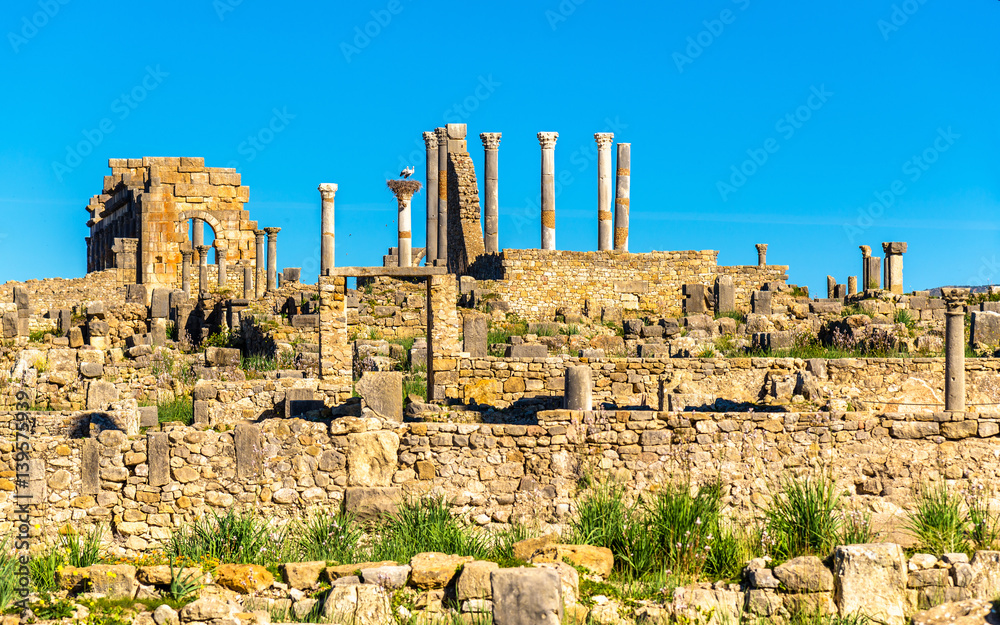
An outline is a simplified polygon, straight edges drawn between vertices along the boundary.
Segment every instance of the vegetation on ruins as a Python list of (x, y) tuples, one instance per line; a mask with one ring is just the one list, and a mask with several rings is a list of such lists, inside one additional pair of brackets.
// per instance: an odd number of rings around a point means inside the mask
[(60, 333), (55, 328), (50, 326), (51, 327), (42, 328), (35, 330), (29, 332), (28, 337), (29, 342), (38, 343), (43, 343), (45, 339), (44, 338), (46, 334), (50, 334), (56, 336)]
[(0, 537), (0, 613), (4, 612), (15, 598), (16, 582), (16, 578), (15, 574), (18, 564), (17, 554), (13, 551), (13, 542), (10, 536)]
[(193, 403), (192, 398), (188, 395), (181, 395), (169, 400), (161, 402), (157, 405), (158, 413), (158, 419), (160, 423), (174, 422), (178, 421), (186, 425), (190, 425), (193, 421)]
[(842, 500), (833, 481), (826, 476), (808, 476), (803, 478), (793, 477), (782, 478), (780, 491), (773, 495), (765, 512), (765, 523), (762, 538), (766, 551), (781, 561), (804, 555), (826, 556), (836, 544), (841, 530), (841, 520), (838, 511)]
[(997, 547), (1000, 536), (1000, 515), (990, 509), (990, 497), (982, 485), (973, 486), (963, 493), (957, 493), (948, 488), (946, 484), (926, 485), (922, 488), (914, 510), (907, 518), (904, 527), (917, 541), (919, 549), (935, 553), (972, 553), (979, 550), (991, 550)]

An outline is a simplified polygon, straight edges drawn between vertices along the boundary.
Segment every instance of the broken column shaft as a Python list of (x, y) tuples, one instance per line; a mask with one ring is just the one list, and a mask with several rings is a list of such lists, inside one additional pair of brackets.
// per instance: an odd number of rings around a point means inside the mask
[(208, 264), (207, 266), (208, 253), (211, 248), (206, 245), (200, 245), (196, 247), (196, 249), (199, 255), (199, 293), (204, 294), (208, 292)]
[(278, 227), (269, 227), (263, 229), (267, 235), (267, 292), (272, 292), (276, 290), (277, 286), (277, 269), (276, 246), (276, 239), (277, 235), (282, 229)]
[(335, 266), (335, 196), (339, 185), (331, 183), (323, 183), (318, 186), (321, 196), (321, 260), (320, 275), (329, 275), (330, 270)]
[(266, 234), (263, 230), (255, 230), (256, 244), (256, 257), (255, 264), (256, 268), (255, 277), (255, 290), (257, 298), (263, 297), (265, 293), (266, 276), (265, 240)]
[(216, 257), (218, 268), (218, 285), (220, 290), (227, 288), (228, 274), (227, 257), (228, 245), (225, 241), (216, 239), (214, 245), (216, 252)]
[(757, 244), (755, 245), (758, 255), (758, 266), (763, 267), (767, 264), (766, 258), (768, 246), (768, 244)]
[(398, 206), (398, 267), (412, 267), (412, 247), (411, 242), (412, 238), (411, 225), (411, 200), (413, 195), (421, 189), (421, 182), (414, 180), (389, 180), (387, 184), (396, 197)]
[(884, 288), (895, 294), (903, 295), (903, 263), (902, 254), (906, 253), (907, 249), (907, 242), (884, 242), (882, 245), (885, 255), (884, 278)]
[(186, 297), (190, 299), (191, 293), (191, 265), (193, 254), (192, 250), (181, 250), (182, 260), (182, 289), (185, 293)]
[(615, 202), (614, 247), (616, 251), (628, 251), (630, 196), (630, 143), (618, 143), (617, 148), (616, 196)]
[(435, 130), (438, 141), (438, 188), (437, 192), (438, 206), (437, 224), (438, 228), (437, 257), (439, 265), (447, 265), (448, 251), (448, 220), (447, 187), (448, 154), (447, 145), (448, 137), (446, 128), (440, 127)]

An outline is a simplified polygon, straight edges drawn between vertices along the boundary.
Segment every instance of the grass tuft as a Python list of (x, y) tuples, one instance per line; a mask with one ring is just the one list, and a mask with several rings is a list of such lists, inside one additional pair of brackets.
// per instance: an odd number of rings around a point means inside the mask
[(765, 542), (771, 554), (780, 562), (804, 555), (815, 555), (824, 557), (832, 550), (840, 534), (841, 520), (837, 512), (841, 498), (832, 479), (824, 475), (819, 477), (793, 478), (783, 478), (781, 491), (773, 496), (765, 512)]

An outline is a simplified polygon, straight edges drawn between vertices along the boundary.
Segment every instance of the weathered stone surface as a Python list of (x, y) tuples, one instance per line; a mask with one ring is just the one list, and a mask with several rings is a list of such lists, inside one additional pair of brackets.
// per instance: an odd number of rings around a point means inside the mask
[(324, 622), (346, 625), (383, 625), (394, 622), (388, 594), (381, 586), (364, 584), (362, 585), (341, 585), (332, 587), (324, 599), (322, 613)]
[(1000, 551), (977, 551), (971, 561), (971, 578), (968, 582), (967, 588), (972, 598), (994, 599), (1000, 592)]
[(774, 576), (789, 590), (793, 592), (828, 592), (833, 590), (833, 576), (820, 559), (814, 556), (802, 556), (788, 561), (777, 567), (773, 571)]
[(103, 594), (112, 599), (129, 599), (134, 598), (139, 585), (136, 579), (136, 568), (130, 565), (95, 565), (87, 567), (91, 591)]
[(101, 380), (94, 380), (89, 383), (87, 397), (87, 410), (107, 410), (110, 405), (119, 400), (119, 393), (116, 386), (112, 383)]
[(381, 418), (397, 422), (402, 421), (403, 411), (402, 382), (402, 373), (390, 371), (375, 371), (371, 372), (364, 372), (356, 385), (356, 390), (366, 405)]
[(568, 613), (573, 605), (577, 603), (579, 595), (579, 573), (576, 568), (564, 562), (540, 562), (535, 564), (536, 568), (551, 569), (556, 571), (559, 575), (561, 583), (561, 591), (564, 604)]
[(443, 588), (448, 585), (464, 565), (474, 559), (470, 556), (461, 556), (451, 555), (435, 552), (426, 552), (415, 555), (410, 561), (411, 571), (411, 583), (418, 588), (426, 589)]
[(205, 352), (206, 363), (211, 367), (216, 367), (239, 366), (241, 361), (241, 353), (239, 349), (231, 348), (208, 347)]
[(532, 562), (555, 562), (566, 561), (573, 565), (582, 567), (601, 577), (608, 577), (613, 569), (614, 558), (610, 549), (603, 547), (597, 547), (589, 545), (574, 545), (552, 544), (543, 548), (533, 556)]
[(356, 516), (359, 520), (366, 521), (377, 519), (381, 516), (398, 512), (398, 506), (402, 499), (402, 492), (400, 488), (376, 487), (350, 487), (345, 490), (344, 506), (346, 511)]
[(559, 625), (562, 621), (564, 610), (559, 576), (555, 571), (544, 569), (516, 568), (495, 570), (491, 574), (492, 595), (494, 604), (493, 619), (494, 625)]
[(326, 561), (312, 561), (308, 562), (302, 562), (286, 563), (279, 566), (283, 582), (293, 588), (303, 589), (312, 587), (318, 583), (321, 574), (326, 567)]
[(514, 543), (513, 548), (514, 559), (523, 562), (529, 562), (535, 554), (541, 552), (544, 548), (557, 542), (559, 538), (558, 534), (550, 533), (540, 537), (527, 539)]
[(993, 601), (985, 599), (971, 599), (962, 601), (943, 604), (922, 612), (915, 613), (912, 618), (912, 625), (995, 625), (1000, 624), (1000, 618), (993, 610)]
[(262, 566), (249, 564), (221, 564), (214, 573), (215, 584), (242, 594), (258, 593), (270, 587), (274, 581), (273, 575)]
[[(139, 582), (148, 585), (169, 585), (172, 579), (171, 568), (169, 565), (148, 565), (150, 566), (139, 566), (136, 577)], [(191, 567), (179, 568), (173, 568), (173, 575), (185, 579), (189, 577), (193, 580), (199, 580), (205, 576), (202, 569), (198, 567)]]
[(905, 554), (899, 545), (887, 543), (839, 546), (834, 550), (835, 600), (842, 615), (863, 613), (878, 623), (886, 625), (905, 625), (908, 603), (906, 590), (907, 580), (907, 570)]
[(409, 565), (385, 565), (387, 566), (368, 567), (360, 569), (362, 580), (367, 584), (374, 584), (390, 590), (402, 588), (407, 585), (410, 576), (411, 568)]
[(456, 583), (456, 595), (459, 601), (464, 601), (470, 599), (492, 599), (492, 590), (490, 576), (491, 571), (498, 569), (499, 565), (493, 562), (483, 561), (473, 561), (464, 565)]
[(463, 315), (463, 351), (467, 352), (473, 357), (483, 357), (487, 356), (488, 349), (487, 340), (488, 336), (487, 321), (487, 317), (481, 314), (468, 312)]
[(332, 583), (338, 580), (352, 576), (356, 577), (360, 571), (367, 569), (372, 569), (384, 567), (392, 567), (399, 566), (399, 563), (392, 561), (380, 561), (376, 562), (371, 562), (351, 563), (327, 567), (323, 570), (323, 581)]
[(970, 341), (973, 348), (981, 349), (984, 348), (993, 348), (994, 350), (1000, 346), (1000, 314), (988, 311), (971, 311)]
[(506, 349), (505, 357), (510, 358), (544, 358), (548, 356), (548, 350), (545, 345), (537, 344), (523, 344), (519, 345), (508, 345)]
[(390, 487), (392, 477), (396, 470), (399, 436), (393, 432), (385, 431), (349, 433), (346, 453), (348, 476), (348, 485), (353, 486), (376, 487)]
[(185, 622), (207, 622), (232, 618), (241, 611), (240, 607), (216, 597), (203, 597), (184, 606), (179, 613), (180, 619)]

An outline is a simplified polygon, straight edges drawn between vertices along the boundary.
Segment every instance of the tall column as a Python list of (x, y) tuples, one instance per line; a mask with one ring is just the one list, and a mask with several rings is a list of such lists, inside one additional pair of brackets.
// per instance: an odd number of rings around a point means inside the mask
[(538, 132), (537, 137), (541, 147), (541, 250), (555, 250), (555, 193), (554, 178), (555, 174), (554, 157), (554, 149), (558, 136), (558, 132)]
[(616, 184), (614, 250), (628, 252), (630, 197), (630, 143), (617, 143), (617, 159)]
[(487, 254), (499, 252), (498, 235), (498, 149), (501, 139), (501, 132), (481, 133), (480, 137), (484, 146), (485, 192), (484, 219), (484, 247)]
[(390, 180), (386, 183), (396, 197), (398, 205), (398, 267), (412, 267), (411, 224), (411, 198), (422, 186), (420, 182), (415, 180)]
[(594, 137), (598, 147), (598, 250), (612, 250), (614, 246), (613, 239), (612, 187), (611, 176), (612, 162), (611, 147), (614, 137), (614, 133), (595, 133)]
[(256, 257), (255, 264), (256, 268), (255, 279), (255, 289), (257, 298), (263, 297), (265, 293), (266, 279), (265, 239), (266, 233), (262, 230), (255, 230), (256, 244)]
[(763, 267), (767, 265), (766, 257), (768, 246), (768, 244), (755, 244), (758, 256), (758, 266)]
[(192, 245), (196, 248), (201, 245), (204, 245), (204, 220), (197, 218), (193, 218), (192, 221), (193, 226), (192, 241)]
[(426, 242), (425, 261), (427, 265), (433, 265), (438, 253), (438, 144), (438, 139), (436, 133), (432, 131), (424, 131), (423, 136), (426, 149), (426, 176), (425, 180), (426, 188)]
[(193, 253), (191, 250), (182, 250), (182, 289), (185, 293), (186, 297), (190, 299), (191, 293), (191, 264)]
[(335, 266), (335, 220), (334, 199), (339, 185), (331, 183), (321, 183), (318, 188), (321, 194), (321, 262), (320, 275), (329, 275), (330, 270)]
[(859, 248), (862, 252), (861, 289), (862, 291), (871, 288), (870, 281), (869, 268), (870, 264), (868, 259), (871, 257), (871, 247), (867, 245), (860, 245)]
[(250, 300), (254, 299), (253, 269), (248, 261), (243, 267), (243, 282), (244, 284), (243, 289), (244, 293), (243, 295), (244, 299)]
[(969, 290), (960, 288), (944, 288), (941, 293), (946, 305), (945, 368), (945, 411), (964, 411), (966, 407), (965, 402), (965, 311), (964, 307), (969, 295)]
[(216, 239), (214, 243), (218, 268), (218, 285), (220, 290), (227, 288), (228, 277), (227, 258), (228, 245), (224, 240)]
[(885, 289), (895, 294), (903, 294), (903, 261), (902, 256), (907, 250), (907, 242), (884, 242), (882, 246), (885, 253)]
[(277, 235), (282, 228), (276, 227), (263, 228), (267, 235), (267, 292), (272, 292), (276, 290), (277, 282), (277, 270), (276, 241)]
[(448, 251), (448, 220), (447, 187), (448, 154), (447, 147), (447, 130), (444, 126), (435, 130), (438, 140), (438, 189), (437, 193), (438, 201), (438, 209), (437, 224), (438, 228), (437, 257), (439, 265), (447, 265)]
[(208, 253), (211, 248), (205, 245), (200, 245), (196, 247), (199, 256), (199, 294), (204, 294), (208, 292)]

